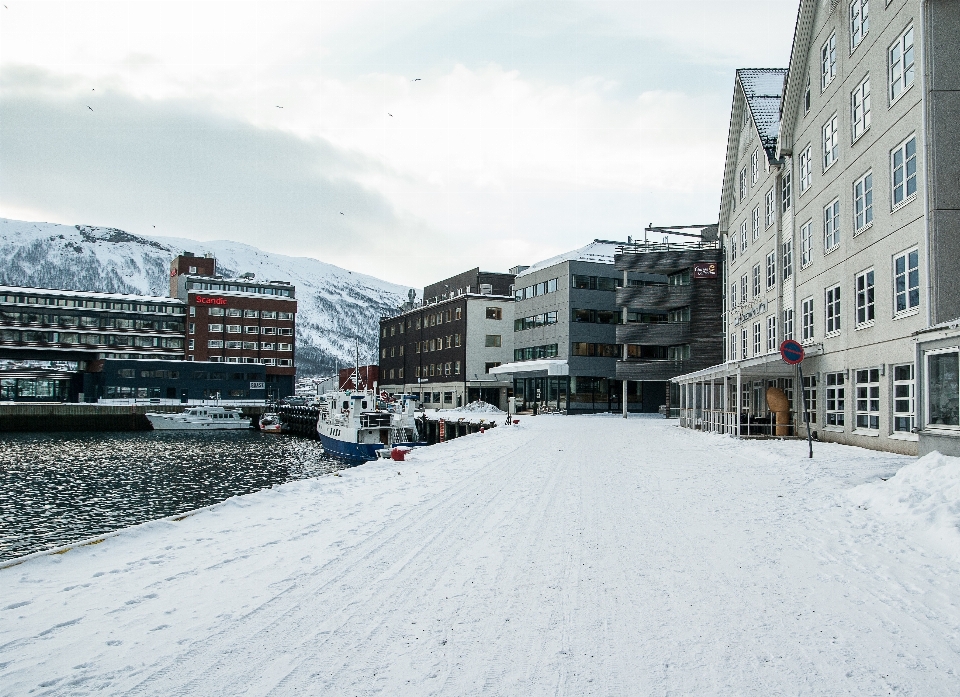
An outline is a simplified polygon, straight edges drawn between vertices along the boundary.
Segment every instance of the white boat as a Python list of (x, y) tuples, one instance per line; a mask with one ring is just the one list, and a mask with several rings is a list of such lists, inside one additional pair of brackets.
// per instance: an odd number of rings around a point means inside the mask
[(411, 395), (403, 395), (394, 401), (387, 402), (371, 391), (352, 391), (348, 390), (326, 394), (320, 399), (317, 427), (318, 436), (326, 452), (352, 462), (363, 462), (377, 459), (377, 451), (400, 445), (411, 447), (426, 444), (420, 442), (415, 419), (416, 400)]
[(269, 433), (281, 433), (282, 429), (282, 423), (280, 417), (277, 413), (269, 412), (262, 415), (259, 421), (259, 427), (262, 432)]
[(251, 425), (251, 418), (245, 418), (239, 410), (232, 410), (217, 406), (203, 406), (190, 408), (181, 413), (157, 413), (149, 412), (145, 415), (155, 430), (230, 430), (249, 429)]

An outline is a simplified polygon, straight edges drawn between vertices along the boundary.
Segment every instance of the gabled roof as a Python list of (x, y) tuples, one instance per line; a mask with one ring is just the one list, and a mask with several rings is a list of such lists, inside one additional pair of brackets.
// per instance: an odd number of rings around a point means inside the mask
[(744, 94), (749, 111), (757, 130), (758, 135), (770, 161), (777, 161), (776, 150), (780, 127), (780, 108), (787, 69), (737, 69), (737, 77)]
[(779, 138), (777, 154), (778, 160), (793, 153), (793, 132), (806, 84), (807, 71), (804, 69), (808, 61), (813, 33), (813, 26), (818, 0), (801, 0), (798, 12), (790, 59), (788, 65), (788, 75), (785, 83), (781, 113), (781, 127), (782, 137)]
[(731, 211), (729, 205), (733, 191), (745, 111), (749, 113), (770, 165), (779, 161), (776, 152), (780, 129), (780, 107), (787, 69), (741, 69), (736, 71), (734, 94), (731, 109), (721, 202), (719, 232), (724, 233), (728, 230)]

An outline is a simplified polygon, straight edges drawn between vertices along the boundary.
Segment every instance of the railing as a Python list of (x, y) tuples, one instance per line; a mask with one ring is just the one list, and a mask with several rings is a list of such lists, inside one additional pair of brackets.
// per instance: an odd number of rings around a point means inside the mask
[(697, 408), (684, 408), (680, 410), (680, 427), (750, 438), (775, 437), (793, 437), (797, 435), (793, 423), (783, 424), (775, 424), (775, 415), (759, 416), (731, 411)]
[(720, 249), (720, 244), (719, 240), (711, 241), (701, 241), (691, 242), (636, 242), (628, 244), (618, 244), (616, 248), (616, 254), (632, 254), (658, 252), (679, 251), (690, 251), (710, 249)]

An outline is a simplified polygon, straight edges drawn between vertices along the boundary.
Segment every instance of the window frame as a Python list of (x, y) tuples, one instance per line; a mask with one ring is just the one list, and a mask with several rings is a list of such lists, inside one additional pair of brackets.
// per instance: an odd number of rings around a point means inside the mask
[[(823, 229), (824, 253), (828, 254), (839, 248), (841, 231), (840, 226), (840, 221), (839, 198), (836, 198), (823, 208)], [(830, 243), (831, 239), (833, 242), (832, 246)]]
[(756, 148), (751, 156), (751, 185), (756, 184), (759, 179), (759, 148)]
[(783, 314), (782, 327), (783, 340), (793, 339), (794, 317), (794, 309), (788, 308), (782, 311)]
[(839, 158), (839, 119), (838, 112), (834, 112), (823, 125), (821, 129), (822, 159), (823, 172), (829, 170), (832, 166), (836, 164)]
[[(869, 0), (853, 0), (849, 5), (850, 48), (851, 55), (856, 50), (866, 37), (869, 31)], [(854, 11), (859, 9), (859, 13)]]
[(793, 275), (793, 240), (792, 238), (780, 244), (781, 256), (780, 268), (785, 282)]
[(824, 308), (825, 326), (825, 338), (835, 337), (841, 333), (842, 326), (841, 323), (842, 312), (841, 297), (841, 284), (834, 284), (824, 290), (824, 296), (825, 304)]
[(761, 280), (761, 265), (758, 261), (752, 268), (752, 298), (756, 298), (760, 296), (762, 291)]
[[(872, 122), (870, 78), (868, 73), (851, 93), (851, 142), (855, 143), (870, 129)], [(858, 109), (860, 113), (858, 118)]]
[[(916, 60), (916, 43), (913, 23), (911, 22), (897, 38), (887, 49), (887, 94), (890, 107), (900, 100), (916, 82), (917, 67)], [(907, 53), (911, 54), (909, 67), (907, 66), (906, 59)], [(902, 85), (899, 93), (895, 93), (897, 83)], [(909, 34), (910, 43), (908, 49), (905, 43)], [(897, 49), (899, 57), (895, 59), (893, 54)], [(909, 84), (906, 82), (909, 74)]]
[(777, 275), (776, 270), (776, 261), (777, 253), (775, 249), (766, 255), (766, 290), (768, 291), (776, 286)]
[[(916, 427), (916, 376), (915, 363), (906, 363), (891, 366), (891, 396), (890, 400), (891, 414), (891, 420), (890, 425), (892, 434), (913, 434)], [(909, 368), (909, 378), (898, 378), (898, 369)], [(906, 401), (909, 407), (909, 412), (898, 408), (901, 401)], [(900, 419), (907, 419), (907, 428), (898, 428)], [(898, 387), (906, 387), (907, 395), (898, 395)]]
[(855, 275), (855, 329), (861, 329), (875, 325), (876, 310), (875, 283), (875, 269), (871, 267)]
[(758, 205), (753, 209), (751, 221), (752, 237), (752, 241), (757, 241), (760, 237), (761, 228), (760, 223), (761, 218), (760, 211), (760, 206)]
[(776, 327), (777, 323), (777, 314), (772, 314), (767, 317), (766, 327), (767, 331), (767, 344), (766, 342), (767, 353), (775, 352), (778, 348), (777, 337), (777, 331)]
[[(924, 424), (924, 428), (955, 431), (960, 430), (960, 424), (933, 423), (930, 421), (932, 412), (930, 404), (933, 391), (930, 387), (930, 380), (933, 374), (930, 367), (931, 359), (937, 357), (949, 354), (953, 354), (957, 357), (958, 365), (960, 365), (960, 347), (954, 346), (925, 351), (923, 355), (924, 367), (923, 376), (924, 374), (925, 388), (923, 391), (924, 397), (924, 412), (923, 416)], [(960, 400), (960, 389), (956, 397)]]
[(854, 369), (854, 388), (855, 392), (854, 407), (854, 431), (874, 433), (879, 433), (880, 425), (880, 369), (875, 368)]
[(820, 56), (821, 78), (821, 92), (825, 91), (828, 86), (832, 83), (837, 74), (837, 45), (836, 32), (835, 29), (821, 47)]
[(748, 247), (748, 237), (747, 233), (748, 227), (748, 223), (745, 219), (741, 225), (740, 230), (741, 242), (740, 240), (741, 248), (741, 253), (745, 252)]
[(781, 214), (785, 214), (792, 206), (792, 169), (786, 168), (781, 178)]
[(801, 300), (801, 343), (806, 344), (812, 343), (815, 339), (815, 327), (814, 298), (811, 296)]
[[(914, 132), (890, 151), (890, 160), (891, 212), (895, 211), (905, 206), (917, 198), (919, 185), (918, 171), (919, 167), (919, 159), (917, 149), (917, 136)], [(900, 201), (896, 200), (898, 187), (897, 178), (897, 171), (902, 167), (904, 174), (902, 181), (903, 197)], [(900, 168), (896, 164), (896, 158), (898, 154), (902, 154), (903, 160)], [(913, 142), (913, 156), (907, 156), (908, 145)], [(913, 183), (913, 193), (908, 192), (911, 179)], [(913, 175), (908, 172), (911, 161), (913, 165)]]
[(854, 237), (869, 229), (873, 224), (873, 191), (872, 170), (869, 170), (853, 183), (853, 193)]
[[(893, 294), (893, 305), (894, 319), (913, 315), (919, 312), (921, 300), (920, 285), (919, 246), (914, 246), (892, 256)], [(904, 270), (902, 274), (897, 272), (897, 263), (898, 259), (904, 259)], [(903, 310), (898, 309), (898, 299), (901, 294), (905, 297), (905, 306)], [(910, 286), (911, 269), (916, 272), (916, 286)], [(911, 291), (916, 291), (916, 304), (910, 304)], [(898, 279), (902, 275), (904, 279), (903, 290), (899, 290)], [(910, 266), (910, 256), (916, 254), (916, 266)]]
[(762, 347), (762, 323), (756, 320), (753, 324), (753, 354), (755, 357), (763, 354)]
[[(842, 372), (832, 372), (824, 374), (825, 389), (825, 427), (843, 430), (845, 426), (845, 403), (846, 375)], [(834, 382), (831, 384), (831, 377)]]
[(801, 196), (812, 187), (812, 142), (801, 151), (798, 158), (799, 178), (799, 191)]

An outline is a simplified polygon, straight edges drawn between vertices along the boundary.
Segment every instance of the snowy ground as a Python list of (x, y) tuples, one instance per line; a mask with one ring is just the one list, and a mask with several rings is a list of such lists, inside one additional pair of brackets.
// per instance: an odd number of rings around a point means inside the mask
[[(810, 462), (802, 442), (745, 442), (680, 430), (670, 420), (542, 416), (419, 451), (412, 462), (375, 464), (226, 501), (182, 520), (145, 524), (99, 543), (0, 570), (0, 691), (5, 695), (695, 695), (960, 695), (960, 545), (956, 541), (957, 503), (929, 489), (956, 493), (957, 460), (917, 460), (829, 444), (818, 444)], [(912, 462), (910, 477), (879, 481)]]

